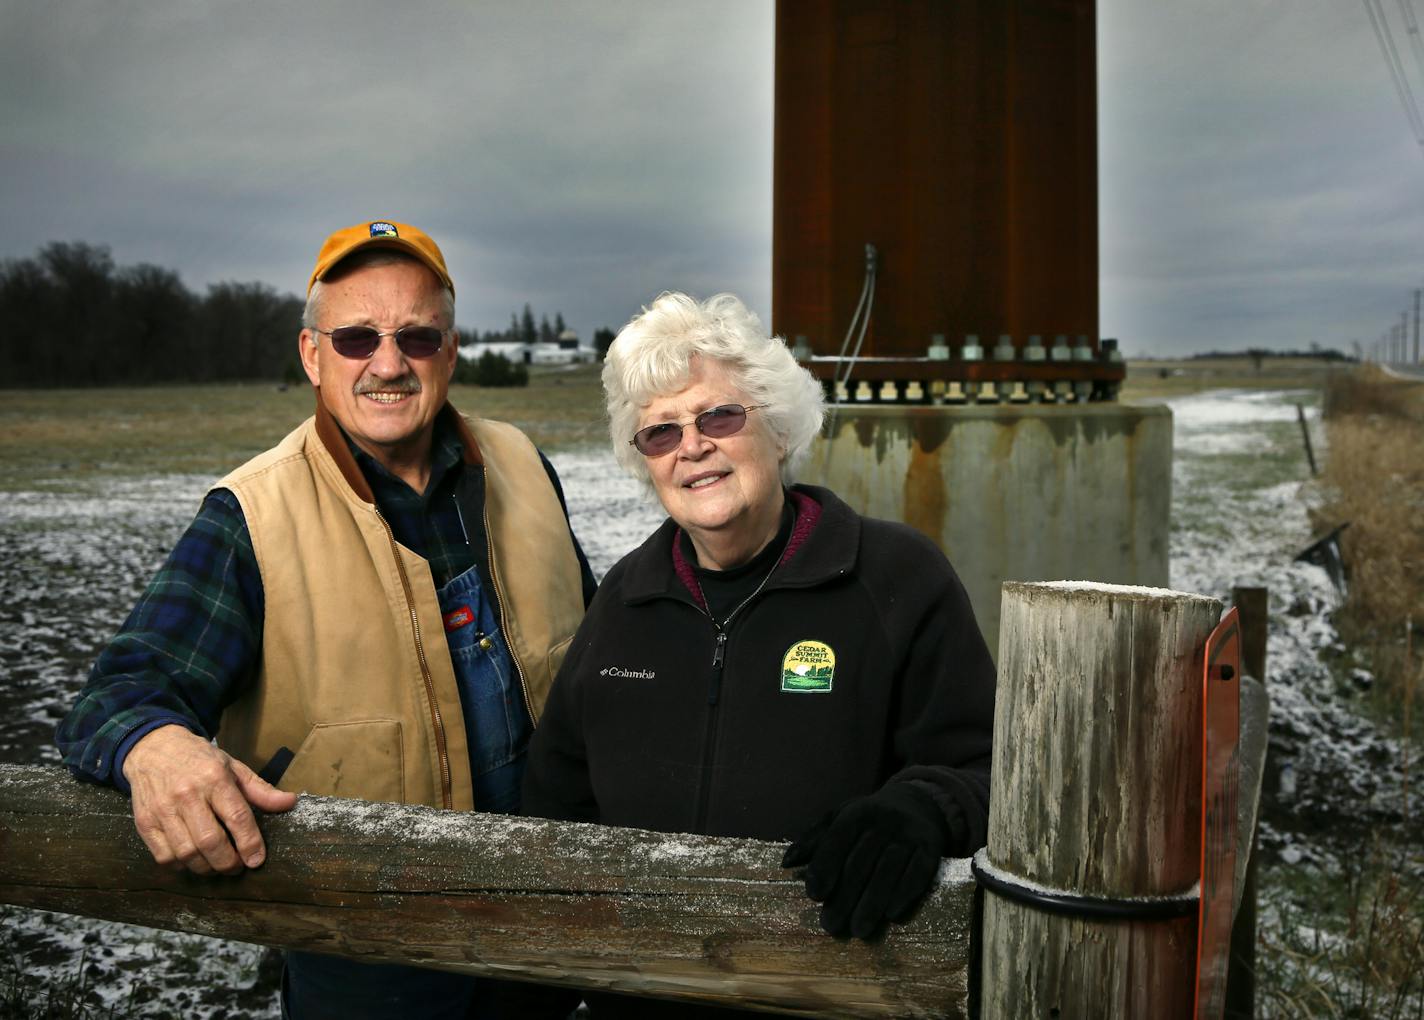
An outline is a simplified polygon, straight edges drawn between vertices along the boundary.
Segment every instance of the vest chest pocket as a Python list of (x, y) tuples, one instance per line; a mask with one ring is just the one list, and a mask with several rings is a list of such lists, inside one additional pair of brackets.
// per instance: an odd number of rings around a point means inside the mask
[(316, 724), (302, 742), (279, 784), (282, 790), (374, 801), (405, 802), (402, 728), (398, 720), (380, 719)]
[(570, 636), (552, 647), (548, 653), (547, 658), (550, 679), (557, 675), (571, 645), (574, 635)]

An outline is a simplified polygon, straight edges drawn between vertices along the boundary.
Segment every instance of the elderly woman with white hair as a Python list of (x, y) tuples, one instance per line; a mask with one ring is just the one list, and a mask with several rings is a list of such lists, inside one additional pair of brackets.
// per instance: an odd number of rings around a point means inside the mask
[(723, 293), (701, 304), (683, 294), (664, 294), (622, 329), (609, 351), (603, 373), (613, 446), (619, 462), (654, 491), (670, 518), (610, 571), (572, 642), (531, 743), (524, 793), (525, 813), (657, 830), (776, 839), (795, 837), (783, 863), (804, 868), (807, 892), (822, 904), (822, 925), (835, 936), (874, 937), (888, 921), (905, 921), (931, 885), (943, 855), (967, 855), (985, 842), (995, 671), (962, 585), (937, 546), (905, 525), (861, 517), (827, 489), (792, 482), (822, 424), (821, 387), (738, 299)]

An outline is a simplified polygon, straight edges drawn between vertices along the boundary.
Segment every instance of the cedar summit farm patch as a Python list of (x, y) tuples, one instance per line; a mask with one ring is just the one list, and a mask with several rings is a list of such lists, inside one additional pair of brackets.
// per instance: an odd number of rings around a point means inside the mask
[(791, 693), (826, 693), (832, 690), (835, 667), (835, 653), (829, 645), (820, 641), (806, 640), (793, 644), (784, 655), (782, 664), (781, 691)]

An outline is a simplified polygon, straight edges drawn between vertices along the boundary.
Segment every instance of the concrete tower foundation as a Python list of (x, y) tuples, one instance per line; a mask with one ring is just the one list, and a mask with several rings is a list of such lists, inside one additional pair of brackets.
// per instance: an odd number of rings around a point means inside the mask
[(829, 437), (820, 439), (802, 476), (807, 481), (827, 485), (862, 514), (908, 523), (939, 544), (966, 586), (988, 645), (997, 658), (1001, 582), (1076, 579), (1164, 587), (1168, 586), (1168, 529), (1171, 489), (1172, 417), (1166, 406), (1104, 402), (1074, 405), (842, 406), (836, 410)]

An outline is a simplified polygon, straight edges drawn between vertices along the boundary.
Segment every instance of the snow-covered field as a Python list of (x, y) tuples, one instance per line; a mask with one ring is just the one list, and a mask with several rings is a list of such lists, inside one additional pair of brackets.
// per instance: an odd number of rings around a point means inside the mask
[[(1318, 488), (1301, 483), (1309, 477), (1294, 402), (1314, 399), (1314, 394), (1217, 391), (1174, 402), (1173, 517), (1170, 548), (1171, 586), (1229, 600), (1232, 586), (1265, 586), (1269, 591), (1268, 681), (1271, 700), (1271, 759), (1266, 779), (1267, 816), (1260, 844), (1290, 866), (1303, 861), (1320, 863), (1341, 848), (1339, 839), (1320, 838), (1321, 832), (1351, 840), (1373, 824), (1397, 820), (1402, 810), (1399, 748), (1352, 708), (1369, 674), (1355, 666), (1327, 616), (1339, 599), (1323, 568), (1293, 561), (1322, 528), (1312, 528), (1307, 509), (1320, 502)], [(1325, 436), (1312, 409), (1308, 418), (1317, 452), (1323, 447)]]
[[(1233, 585), (1264, 585), (1270, 589), (1269, 681), (1272, 700), (1270, 802), (1261, 842), (1274, 868), (1328, 868), (1352, 835), (1400, 810), (1396, 748), (1351, 710), (1351, 691), (1326, 664), (1346, 656), (1327, 617), (1337, 598), (1322, 569), (1291, 562), (1312, 536), (1306, 509), (1312, 499), (1293, 402), (1313, 402), (1314, 394), (1219, 391), (1173, 401), (1176, 424), (1171, 551), (1171, 586), (1228, 599)], [(80, 686), (99, 646), (112, 633), (195, 509), (209, 479), (171, 475), (142, 481), (43, 479), (31, 491), (0, 495), (0, 762), (56, 762), (50, 734)], [(57, 989), (119, 1016), (276, 1017), (275, 986), (258, 947), (0, 906), (0, 1001), (27, 1002), (36, 1011)], [(662, 515), (602, 450), (555, 455), (577, 533), (599, 575), (653, 528)], [(1318, 450), (1325, 439), (1310, 410)]]
[[(212, 479), (184, 474), (136, 481), (41, 479), (33, 491), (0, 494), (0, 761), (23, 764), (59, 762), (52, 740), (54, 727), (68, 709), (101, 645), (116, 629), (193, 514)], [(170, 1017), (276, 1018), (275, 971), (261, 947), (0, 905), (0, 1017), (9, 999), (28, 1003), (27, 1011), (39, 1010), (48, 998), (85, 1002), (102, 1015)], [(551, 456), (566, 491), (573, 525), (598, 577), (664, 519), (660, 510), (602, 449)]]

